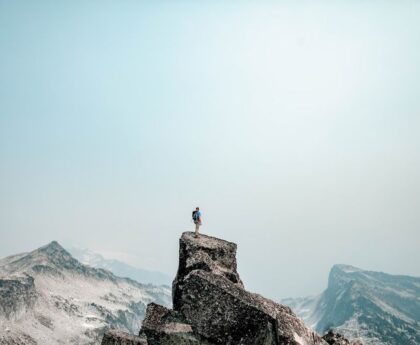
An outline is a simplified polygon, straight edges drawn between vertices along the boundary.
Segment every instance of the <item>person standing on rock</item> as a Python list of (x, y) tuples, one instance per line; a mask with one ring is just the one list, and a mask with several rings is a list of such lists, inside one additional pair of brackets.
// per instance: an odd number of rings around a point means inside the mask
[(196, 207), (195, 211), (192, 212), (192, 218), (195, 225), (195, 237), (198, 237), (199, 233), (199, 228), (202, 224), (201, 219), (201, 212), (199, 211), (199, 207)]

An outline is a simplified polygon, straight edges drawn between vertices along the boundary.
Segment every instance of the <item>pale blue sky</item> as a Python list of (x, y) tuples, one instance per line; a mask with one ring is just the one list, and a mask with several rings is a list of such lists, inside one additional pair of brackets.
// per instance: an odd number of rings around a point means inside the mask
[(33, 249), (52, 240), (85, 247), (125, 259), (144, 268), (155, 269), (174, 275), (177, 265), (178, 238), (181, 232), (192, 228), (190, 213), (197, 204), (202, 208), (204, 220), (203, 232), (238, 242), (239, 270), (248, 288), (274, 298), (318, 293), (325, 287), (329, 267), (338, 262), (391, 273), (419, 275), (420, 137), (420, 1), (412, 1), (242, 1), (0, 1), (0, 256)]

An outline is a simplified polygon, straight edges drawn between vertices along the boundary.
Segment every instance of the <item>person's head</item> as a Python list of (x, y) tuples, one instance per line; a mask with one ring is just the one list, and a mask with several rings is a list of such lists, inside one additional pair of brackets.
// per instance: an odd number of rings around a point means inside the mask
[(199, 211), (199, 207), (196, 207), (196, 211)]

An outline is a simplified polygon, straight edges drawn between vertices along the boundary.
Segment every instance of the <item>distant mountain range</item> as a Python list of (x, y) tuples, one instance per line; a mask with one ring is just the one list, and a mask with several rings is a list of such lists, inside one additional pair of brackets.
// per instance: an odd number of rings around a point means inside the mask
[[(138, 334), (148, 303), (155, 302), (166, 307), (171, 307), (171, 288), (167, 286), (156, 286), (136, 281), (170, 284), (170, 278), (161, 273), (141, 270), (115, 260), (107, 260), (97, 254), (84, 250), (72, 251), (84, 264), (80, 262), (55, 241), (31, 252), (14, 255), (0, 260), (0, 345), (53, 345), (57, 344), (88, 345), (98, 344), (106, 329), (115, 328), (134, 334)], [(330, 272), (327, 289), (318, 296), (284, 300), (280, 301), (290, 306), (310, 326), (321, 335), (331, 328), (351, 339), (360, 338), (365, 345), (420, 345), (420, 278), (368, 271), (346, 265), (335, 265)], [(110, 270), (126, 277), (122, 278), (114, 274)]]
[(94, 252), (88, 249), (84, 249), (73, 247), (68, 247), (67, 250), (77, 259), (82, 263), (96, 268), (100, 268), (108, 270), (118, 276), (130, 278), (142, 283), (146, 284), (148, 283), (156, 285), (164, 285), (171, 286), (173, 278), (163, 273), (156, 271), (147, 270), (135, 267), (121, 261), (113, 259), (106, 259), (100, 254)]
[(393, 275), (378, 272), (368, 271), (346, 265), (334, 265), (330, 272), (327, 289), (318, 296), (312, 297), (289, 299), (285, 299), (280, 302), (289, 305), (313, 329), (322, 334), (328, 330), (333, 329), (349, 338), (362, 338), (364, 345), (420, 345), (420, 278), (407, 276)]
[(10, 256), (0, 260), (0, 345), (40, 345), (71, 344), (77, 345), (98, 344), (105, 330), (114, 327), (132, 333), (138, 333), (148, 303), (153, 301), (171, 306), (171, 291), (169, 287), (146, 285), (128, 278), (120, 278), (107, 270), (84, 265), (74, 258), (55, 241), (32, 252)]

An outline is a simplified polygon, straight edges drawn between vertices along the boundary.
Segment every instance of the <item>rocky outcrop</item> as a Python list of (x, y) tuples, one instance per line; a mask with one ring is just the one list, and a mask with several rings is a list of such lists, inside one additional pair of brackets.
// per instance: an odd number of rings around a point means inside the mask
[[(153, 303), (148, 305), (144, 322), (137, 341), (142, 337), (147, 339), (148, 345), (293, 345), (327, 345), (326, 341), (303, 324), (290, 308), (276, 303), (257, 294), (246, 291), (237, 271), (236, 254), (236, 244), (219, 239), (203, 235), (197, 238), (190, 231), (182, 234), (180, 241), (179, 264), (178, 271), (173, 283), (173, 311)], [(109, 345), (114, 344), (104, 338), (102, 345)]]
[(199, 335), (194, 333), (191, 325), (187, 323), (181, 314), (175, 311), (153, 303), (148, 305), (146, 313), (146, 318), (144, 319), (140, 336), (145, 336), (148, 341), (148, 345), (196, 345), (200, 344), (205, 345), (209, 343)]
[(0, 279), (0, 314), (10, 319), (15, 319), (26, 312), (26, 311), (31, 309), (35, 303), (37, 298), (33, 277), (25, 275), (15, 277), (12, 279)]
[(132, 335), (128, 333), (115, 330), (111, 330), (107, 332), (106, 332), (103, 338), (102, 343), (102, 344), (113, 345), (147, 345), (147, 341), (145, 339), (135, 336)]
[(198, 238), (194, 237), (193, 233), (184, 233), (180, 239), (179, 260), (178, 272), (173, 283), (173, 304), (175, 309), (180, 309), (182, 301), (182, 291), (185, 284), (188, 280), (186, 278), (190, 272), (197, 271), (211, 272), (215, 276), (222, 277), (243, 289), (243, 284), (237, 272), (236, 253), (236, 244), (211, 237), (202, 235)]
[(331, 330), (323, 336), (323, 339), (330, 345), (362, 345), (362, 342), (358, 340), (352, 341), (350, 341), (347, 339), (342, 335)]

